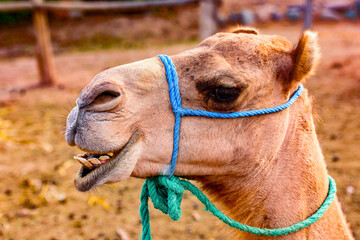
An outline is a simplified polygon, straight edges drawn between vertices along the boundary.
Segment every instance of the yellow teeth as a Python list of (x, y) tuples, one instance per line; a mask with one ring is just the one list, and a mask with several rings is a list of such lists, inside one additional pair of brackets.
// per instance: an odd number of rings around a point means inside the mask
[(91, 158), (87, 160), (92, 164), (96, 165), (100, 165), (102, 163), (98, 160), (100, 159), (95, 158)]
[[(94, 167), (98, 167), (102, 164), (103, 164), (113, 156), (114, 156), (114, 153), (107, 153), (107, 155), (103, 155), (98, 158), (93, 156), (100, 156), (96, 154), (87, 153), (83, 153), (85, 154), (79, 154), (76, 156), (74, 156), (74, 160), (75, 159), (85, 167), (88, 169), (93, 169)], [(92, 156), (94, 157), (91, 157)]]
[(110, 159), (110, 157), (105, 155), (101, 156), (99, 158), (100, 161), (105, 161), (109, 159)]
[(86, 168), (91, 169), (93, 168), (93, 165), (84, 158), (77, 156), (75, 156), (74, 159), (75, 159), (80, 163), (86, 167)]

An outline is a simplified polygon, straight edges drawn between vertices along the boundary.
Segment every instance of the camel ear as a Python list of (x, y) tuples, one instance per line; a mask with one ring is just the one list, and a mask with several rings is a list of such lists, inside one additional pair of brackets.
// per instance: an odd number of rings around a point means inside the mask
[(291, 51), (291, 55), (293, 63), (291, 78), (292, 83), (298, 82), (302, 80), (306, 77), (314, 73), (318, 63), (320, 56), (318, 43), (317, 32), (305, 31), (303, 35), (299, 41), (296, 47)]
[(251, 34), (258, 35), (258, 31), (257, 30), (253, 28), (243, 27), (238, 27), (236, 28), (231, 30), (231, 33), (242, 33)]

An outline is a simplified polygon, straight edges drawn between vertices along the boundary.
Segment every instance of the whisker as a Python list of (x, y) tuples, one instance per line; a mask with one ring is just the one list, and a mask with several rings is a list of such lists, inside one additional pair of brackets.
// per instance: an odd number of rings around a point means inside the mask
[(74, 107), (71, 102), (69, 98), (67, 99), (69, 104), (72, 110), (73, 106)]

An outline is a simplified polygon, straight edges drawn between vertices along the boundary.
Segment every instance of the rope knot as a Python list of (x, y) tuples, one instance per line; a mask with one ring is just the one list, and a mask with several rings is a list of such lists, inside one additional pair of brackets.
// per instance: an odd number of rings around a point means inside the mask
[(164, 214), (168, 214), (172, 219), (176, 221), (180, 219), (181, 215), (181, 209), (180, 205), (181, 203), (184, 190), (183, 186), (182, 186), (179, 178), (172, 176), (169, 178), (166, 176), (159, 176), (161, 177), (151, 178), (146, 180), (148, 191), (149, 196), (152, 201), (155, 208), (161, 210)]

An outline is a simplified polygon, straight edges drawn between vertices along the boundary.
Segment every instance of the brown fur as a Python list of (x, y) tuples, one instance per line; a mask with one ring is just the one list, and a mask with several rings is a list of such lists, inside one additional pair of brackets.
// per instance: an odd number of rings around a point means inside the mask
[[(183, 117), (181, 125), (179, 155), (175, 174), (190, 177), (202, 183), (205, 190), (223, 211), (236, 220), (252, 226), (271, 228), (285, 227), (305, 219), (317, 210), (326, 197), (328, 190), (327, 172), (324, 160), (316, 135), (308, 94), (306, 90), (290, 108), (277, 113), (245, 118), (227, 119), (217, 119), (198, 117)], [(306, 31), (295, 48), (286, 40), (277, 36), (257, 35), (256, 30), (240, 29), (230, 33), (219, 33), (205, 40), (196, 48), (171, 57), (177, 68), (183, 107), (221, 112), (229, 112), (250, 110), (276, 106), (286, 102), (298, 87), (300, 81), (313, 72), (319, 58), (316, 34)], [(142, 61), (110, 69), (98, 75), (81, 93), (78, 103), (82, 107), (78, 110), (78, 117), (69, 117), (66, 138), (69, 143), (90, 151), (105, 152), (121, 149), (135, 132), (141, 134), (141, 139), (136, 142), (136, 155), (130, 152), (124, 161), (124, 167), (104, 177), (104, 182), (113, 182), (126, 179), (129, 175), (142, 178), (166, 173), (172, 151), (174, 118), (169, 99), (168, 87), (163, 65), (157, 57)], [(325, 240), (353, 239), (337, 200), (335, 200), (320, 220), (314, 224), (300, 231), (277, 239), (310, 239)], [(236, 98), (222, 103), (214, 95), (219, 87), (233, 89), (236, 93)], [(261, 237), (234, 230), (237, 239), (273, 239), (273, 237)], [(93, 101), (103, 91), (120, 93), (118, 97), (100, 101)]]

